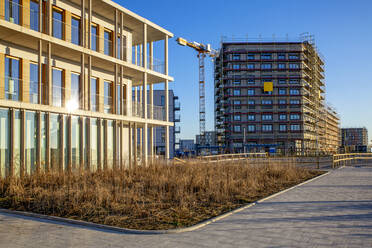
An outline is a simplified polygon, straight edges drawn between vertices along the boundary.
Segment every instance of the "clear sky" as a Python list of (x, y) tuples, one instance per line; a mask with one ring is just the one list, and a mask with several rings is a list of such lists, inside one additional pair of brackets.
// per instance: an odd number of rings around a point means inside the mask
[[(222, 36), (229, 36), (272, 37), (273, 33), (277, 37), (298, 37), (300, 33), (308, 32), (314, 35), (316, 44), (320, 51), (324, 55), (326, 64), (326, 100), (336, 107), (341, 117), (341, 127), (366, 126), (370, 132), (369, 136), (372, 140), (372, 0), (310, 0), (306, 1), (296, 0), (193, 0), (186, 1), (170, 0), (114, 0), (126, 8), (144, 17), (174, 33), (176, 37), (169, 41), (169, 70), (175, 81), (171, 87), (179, 97), (181, 104), (181, 138), (194, 138), (199, 129), (198, 114), (198, 62), (195, 51), (190, 48), (177, 45), (175, 39), (180, 36), (192, 41), (212, 44), (212, 48), (219, 48)], [(206, 130), (214, 130), (213, 89), (213, 65), (209, 59), (206, 65), (206, 101), (207, 121)]]

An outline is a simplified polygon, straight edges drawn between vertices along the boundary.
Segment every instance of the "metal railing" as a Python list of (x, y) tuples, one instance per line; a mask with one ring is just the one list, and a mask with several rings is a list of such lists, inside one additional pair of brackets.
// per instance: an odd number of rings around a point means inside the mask
[(340, 166), (344, 166), (356, 164), (358, 161), (359, 160), (365, 161), (366, 160), (371, 160), (372, 162), (372, 153), (349, 153), (345, 154), (337, 154), (333, 155), (333, 160), (332, 167), (335, 168)]
[(267, 157), (267, 153), (237, 153), (235, 154), (222, 154), (218, 155), (200, 156), (196, 158), (200, 161), (207, 162), (220, 162), (224, 161), (241, 160), (253, 158), (265, 158)]

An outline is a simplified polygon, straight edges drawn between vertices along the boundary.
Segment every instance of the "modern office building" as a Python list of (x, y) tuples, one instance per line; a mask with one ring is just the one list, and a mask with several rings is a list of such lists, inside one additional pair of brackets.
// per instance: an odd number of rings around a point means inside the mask
[(341, 131), (341, 137), (342, 143), (341, 143), (343, 147), (354, 146), (368, 146), (368, 132), (367, 128), (363, 127), (359, 128), (342, 128)]
[[(178, 96), (175, 96), (173, 90), (169, 90), (169, 117), (169, 121), (174, 123), (174, 126), (169, 127), (169, 157), (172, 158), (175, 156), (176, 145), (177, 147), (179, 145), (177, 136), (180, 132), (180, 126), (178, 125), (180, 121), (180, 113), (179, 115), (180, 107), (180, 103), (178, 100)], [(157, 127), (154, 134), (155, 144), (155, 154), (158, 155), (164, 156), (166, 147), (165, 140), (165, 127)], [(164, 106), (165, 102), (165, 92), (162, 90), (153, 90), (154, 100), (154, 104), (158, 106)]]
[[(0, 0), (0, 176), (29, 174), (39, 170), (65, 170), (88, 169), (92, 170), (124, 166), (135, 161), (147, 162), (148, 157), (154, 155), (154, 127), (165, 127), (165, 157), (169, 158), (169, 127), (173, 126), (173, 122), (169, 120), (169, 99), (166, 93), (163, 106), (156, 106), (153, 101), (153, 86), (158, 83), (168, 92), (168, 82), (174, 79), (168, 75), (168, 39), (174, 35), (163, 28), (109, 0), (60, 0), (56, 1), (16, 0)], [(141, 154), (138, 145), (138, 130), (142, 130)], [(154, 54), (160, 54), (159, 59), (154, 59)]]
[[(324, 79), (324, 62), (319, 54), (311, 37), (304, 37), (296, 41), (261, 41), (253, 42), (249, 41), (223, 40), (219, 54), (215, 61), (215, 125), (218, 146), (226, 146), (226, 152), (259, 151), (265, 151), (275, 148), (277, 152), (286, 153), (306, 154), (320, 152), (326, 153), (337, 150), (336, 139), (339, 139), (338, 131), (339, 119), (335, 111), (324, 103), (325, 86)], [(327, 131), (322, 127), (333, 126)]]

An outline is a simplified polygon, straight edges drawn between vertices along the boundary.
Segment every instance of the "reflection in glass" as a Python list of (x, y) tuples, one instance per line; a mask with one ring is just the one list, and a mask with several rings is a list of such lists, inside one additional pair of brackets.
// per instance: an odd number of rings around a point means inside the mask
[(0, 177), (3, 178), (8, 177), (10, 173), (10, 125), (9, 110), (7, 109), (0, 109), (0, 162)]

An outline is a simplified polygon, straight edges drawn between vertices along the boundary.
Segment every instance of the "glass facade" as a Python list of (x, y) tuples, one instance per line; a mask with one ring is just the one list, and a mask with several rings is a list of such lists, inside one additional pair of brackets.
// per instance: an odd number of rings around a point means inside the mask
[(0, 109), (0, 138), (1, 136), (0, 143), (0, 177), (3, 178), (7, 177), (10, 173), (10, 119), (9, 112), (11, 112), (7, 109)]
[(56, 69), (52, 69), (52, 102), (53, 106), (61, 107), (62, 105), (62, 87), (63, 81), (62, 83), (63, 78), (62, 77), (63, 75), (62, 70)]
[(69, 135), (70, 131), (69, 124), (69, 120), (68, 116), (64, 115), (63, 118), (63, 148), (64, 160), (63, 169), (66, 171), (68, 171), (69, 163), (70, 162), (69, 159)]
[(79, 169), (80, 167), (80, 146), (81, 140), (80, 136), (81, 130), (80, 126), (79, 117), (75, 116), (72, 116), (71, 119), (71, 159), (72, 159), (71, 163), (72, 169), (73, 171)]
[(121, 114), (121, 87), (122, 89), (121, 85), (118, 84), (117, 87), (116, 92), (117, 96), (116, 100), (117, 98), (116, 103), (116, 114)]
[(97, 26), (92, 26), (91, 29), (91, 49), (95, 51), (97, 51), (97, 38), (98, 34), (97, 30)]
[(40, 157), (41, 163), (40, 170), (43, 171), (47, 170), (47, 167), (48, 165), (46, 161), (46, 154), (47, 148), (46, 144), (47, 136), (47, 117), (45, 113), (41, 113), (40, 116), (40, 124), (41, 128), (40, 131), (41, 135), (40, 146), (41, 159)]
[(97, 83), (97, 79), (95, 78), (91, 78), (91, 84), (90, 86), (91, 92), (90, 96), (91, 100), (90, 105), (91, 103), (91, 111), (96, 111), (98, 110), (97, 101), (97, 95), (98, 97), (97, 91), (98, 87)]
[(108, 31), (104, 31), (104, 54), (108, 55), (112, 55), (112, 33)]
[(30, 3), (30, 27), (32, 30), (39, 31), (39, 3), (36, 1), (31, 0)]
[(9, 57), (5, 57), (5, 98), (9, 100), (13, 100), (17, 101), (20, 100), (20, 91), (19, 87), (20, 83), (20, 60), (15, 58)]
[(73, 17), (71, 19), (71, 41), (73, 44), (80, 45), (80, 19)]
[(112, 82), (108, 81), (104, 81), (104, 113), (112, 113), (112, 101), (113, 95)]
[(120, 36), (118, 37), (117, 38), (117, 58), (120, 59), (121, 59), (121, 40)]
[(16, 176), (20, 176), (21, 158), (21, 152), (20, 154), (21, 148), (21, 112), (17, 110), (18, 111), (14, 111), (14, 115), (13, 132), (13, 174)]
[(75, 73), (71, 73), (71, 99), (73, 102), (73, 103), (78, 105), (78, 106), (82, 105), (80, 103), (80, 94), (81, 96), (80, 88), (81, 90), (80, 83), (80, 75)]
[(30, 103), (38, 104), (38, 92), (39, 91), (38, 86), (39, 81), (38, 68), (38, 64), (30, 63), (30, 93), (29, 91)]
[(91, 159), (90, 157), (91, 165), (90, 167), (92, 171), (96, 171), (98, 167), (98, 122), (96, 118), (92, 118), (90, 121), (90, 151)]
[(53, 9), (53, 14), (52, 12), (53, 20), (52, 24), (53, 30), (53, 37), (60, 38), (58, 39), (63, 39), (63, 24), (64, 26), (63, 19), (63, 12), (59, 10), (55, 9)]
[(107, 142), (106, 144), (107, 148), (107, 168), (113, 168), (114, 158), (114, 122), (111, 120), (107, 120)]
[(35, 112), (26, 112), (25, 115), (25, 140), (24, 138), (25, 146), (25, 174), (29, 174), (29, 175), (35, 172), (37, 167), (36, 159), (37, 153), (37, 117)]
[(5, 20), (16, 24), (20, 24), (21, 14), (22, 13), (21, 10), (20, 0), (5, 0)]
[(49, 131), (50, 135), (49, 137), (50, 151), (50, 164), (49, 168), (53, 170), (57, 170), (59, 169), (61, 164), (59, 163), (61, 162), (60, 155), (61, 144), (60, 125), (60, 116), (56, 114), (49, 114), (50, 121), (49, 125), (50, 129)]

